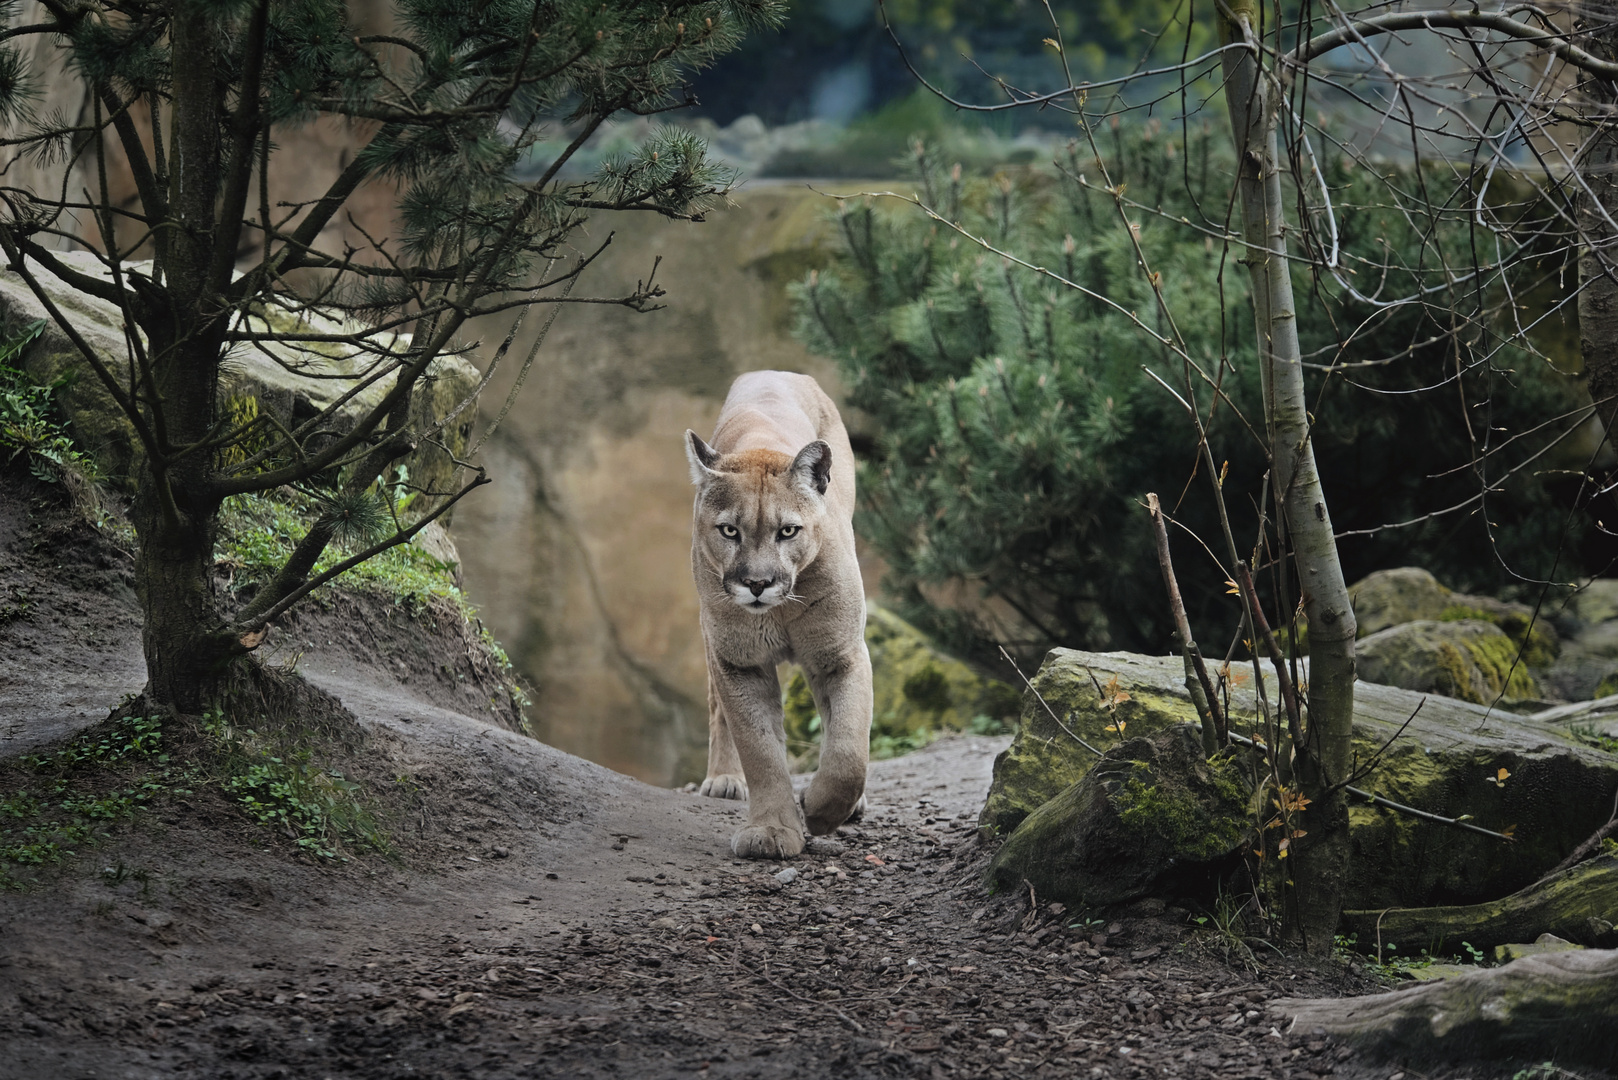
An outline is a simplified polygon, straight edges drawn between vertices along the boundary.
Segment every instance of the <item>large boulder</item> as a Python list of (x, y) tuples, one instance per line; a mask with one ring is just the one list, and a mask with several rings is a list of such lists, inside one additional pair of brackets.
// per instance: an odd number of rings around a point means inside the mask
[(991, 863), (990, 876), (1000, 888), (1013, 889), (1026, 880), (1039, 897), (1085, 907), (1108, 906), (1147, 896), (1188, 896), (1212, 901), (1220, 878), (1238, 859), (1253, 826), (1249, 810), (1249, 790), (1232, 755), (1205, 758), (1197, 735), (1184, 725), (1146, 737), (1133, 738), (1108, 751), (1082, 778), (1032, 813), (1012, 834)]
[(1546, 604), (1565, 641), (1556, 660), (1543, 671), (1535, 673), (1548, 695), (1568, 701), (1586, 700), (1618, 693), (1618, 579), (1595, 579), (1583, 583), (1565, 601)]
[[(58, 386), (58, 397), (77, 441), (110, 480), (127, 480), (140, 452), (133, 430), (111, 395), (67, 336), (49, 319), (45, 308), (17, 273), (0, 270), (0, 316), (14, 325), (46, 318), (48, 327), (23, 356), (24, 369), (39, 383)], [(263, 410), (290, 427), (304, 422), (344, 396), (360, 381), (371, 359), (347, 345), (318, 343), (306, 348), (272, 345), (235, 348), (220, 371), (219, 404), (240, 418)], [(78, 334), (115, 372), (127, 367), (121, 312), (111, 303), (82, 294), (36, 265), (32, 271), (53, 303), (71, 318)], [(476, 368), (456, 355), (437, 359), (412, 396), (411, 427), (419, 432), (435, 425), (471, 394), (481, 378)], [(465, 452), (476, 409), (466, 408), (436, 436), (442, 447), (425, 442), (402, 462), (412, 483), (436, 491), (447, 491), (455, 470), (450, 455)], [(387, 376), (362, 389), (338, 408), (325, 430), (339, 436), (381, 400), (393, 383)], [(356, 332), (343, 324), (313, 316), (301, 318), (267, 307), (253, 321), (261, 327), (329, 333)], [(105, 277), (106, 273), (94, 255), (62, 252), (58, 257), (82, 273)], [(389, 335), (386, 344), (396, 349), (408, 345), (408, 337)]]
[[(1480, 901), (1508, 894), (1534, 881), (1606, 820), (1618, 780), (1618, 757), (1581, 742), (1564, 728), (1457, 700), (1363, 682), (1356, 684), (1355, 760), (1368, 763), (1410, 721), (1357, 786), (1396, 802), (1449, 817), (1469, 814), (1478, 826), (1515, 835), (1514, 844), (1361, 804), (1351, 807), (1353, 858), (1345, 903), (1351, 907), (1403, 907)], [(1098, 759), (1077, 738), (1105, 751), (1120, 743), (1119, 721), (1129, 738), (1196, 722), (1179, 658), (1118, 653), (1097, 654), (1053, 649), (1032, 682), (1061, 721), (1059, 725), (1032, 694), (1025, 696), (1020, 729), (1010, 748), (999, 757), (981, 823), (1008, 835), (1033, 812), (1083, 778)], [(1257, 713), (1250, 665), (1232, 674), (1247, 678), (1230, 692), (1234, 729), (1252, 731)], [(1265, 678), (1269, 702), (1278, 700), (1272, 673)]]
[(902, 735), (924, 729), (962, 731), (987, 721), (1014, 721), (1020, 710), (1020, 694), (1006, 683), (987, 677), (968, 664), (938, 649), (926, 635), (890, 610), (873, 603), (868, 608), (865, 636), (873, 668), (873, 729), (881, 734)]
[(1537, 698), (1538, 688), (1516, 643), (1493, 622), (1468, 619), (1456, 621), (1420, 620), (1398, 624), (1376, 632), (1356, 644), (1358, 674), (1366, 681), (1488, 705), (1500, 700), (1515, 701)]
[(1467, 618), (1499, 623), (1505, 620), (1527, 622), (1534, 612), (1528, 606), (1485, 596), (1459, 593), (1443, 585), (1427, 570), (1417, 567), (1404, 567), (1375, 572), (1348, 587), (1360, 637), (1365, 637), (1395, 625), (1424, 620), (1449, 621)]

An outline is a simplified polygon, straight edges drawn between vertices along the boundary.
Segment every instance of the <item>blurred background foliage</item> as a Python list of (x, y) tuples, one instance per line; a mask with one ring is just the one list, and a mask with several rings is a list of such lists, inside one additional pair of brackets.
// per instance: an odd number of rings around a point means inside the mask
[[(751, 37), (744, 48), (697, 75), (693, 82), (703, 114), (722, 126), (750, 113), (772, 126), (811, 119), (845, 123), (880, 111), (886, 104), (912, 96), (917, 86), (894, 50), (873, 0), (789, 0), (786, 27)], [(1062, 87), (1060, 70), (1043, 41), (1053, 33), (1045, 5), (1030, 0), (887, 0), (885, 11), (914, 62), (938, 85), (975, 103), (996, 100), (992, 76), (1029, 91), (1048, 92)], [(1177, 58), (1188, 41), (1194, 55), (1211, 47), (1212, 26), (1186, 23), (1190, 5), (1178, 0), (1082, 0), (1053, 5), (1077, 79), (1089, 79), (1127, 72), (1157, 41), (1156, 55)], [(1058, 111), (1018, 113), (1013, 123), (1069, 130), (1070, 120)]]
[[(1142, 247), (1192, 355), (1227, 400), (1210, 413), (1213, 390), (1135, 324), (1168, 333), (1110, 195), (1093, 187), (1095, 159), (1075, 143), (1055, 166), (1017, 165), (977, 179), (918, 142), (911, 157), (920, 198), (969, 233), (1088, 290), (1073, 289), (996, 255), (901, 203), (851, 199), (835, 210), (836, 256), (796, 287), (797, 333), (812, 349), (838, 361), (853, 405), (869, 413), (879, 434), (874, 454), (862, 464), (860, 532), (888, 562), (888, 602), (953, 647), (987, 660), (989, 640), (1008, 640), (1030, 655), (1050, 645), (1159, 652), (1170, 648), (1168, 614), (1142, 499), (1149, 490), (1223, 561), (1225, 550), (1207, 477), (1197, 476), (1196, 434), (1176, 397), (1141, 372), (1144, 367), (1202, 408), (1239, 546), (1253, 545), (1263, 492), (1262, 411), (1246, 272), (1221, 240), (1233, 169), (1226, 132), (1199, 122), (1166, 130), (1154, 121), (1104, 128), (1097, 140), (1114, 178), (1125, 178)], [(1341, 548), (1349, 581), (1380, 567), (1421, 564), (1455, 587), (1510, 596), (1522, 576), (1574, 575), (1594, 556), (1588, 513), (1573, 509), (1566, 471), (1585, 467), (1574, 438), (1534, 459), (1555, 437), (1539, 425), (1588, 402), (1578, 378), (1577, 335), (1556, 314), (1534, 336), (1537, 355), (1454, 318), (1503, 299), (1469, 294), (1463, 281), (1391, 310), (1363, 302), (1298, 268), (1299, 319), (1318, 425), (1317, 452), (1336, 527), (1347, 533), (1421, 516), (1492, 491), (1484, 502), (1404, 528), (1345, 538)], [(1407, 213), (1387, 198), (1387, 182), (1413, 179), (1336, 160), (1324, 163), (1337, 208), (1344, 267), (1383, 299), (1434, 286), (1434, 249), (1464, 250), (1468, 215)], [(1237, 620), (1221, 570), (1184, 531), (1171, 536), (1193, 624), (1223, 635)], [(1554, 301), (1562, 266), (1527, 263), (1519, 303)], [(1524, 228), (1550, 208), (1523, 204)], [(1464, 190), (1433, 205), (1472, 206)]]

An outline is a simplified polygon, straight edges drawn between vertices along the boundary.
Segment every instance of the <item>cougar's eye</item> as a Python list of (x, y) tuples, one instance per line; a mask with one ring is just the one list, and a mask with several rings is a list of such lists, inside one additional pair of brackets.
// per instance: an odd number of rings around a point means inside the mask
[(790, 539), (802, 531), (802, 526), (798, 525), (783, 525), (778, 531), (778, 539), (783, 540)]
[(739, 530), (733, 525), (727, 523), (718, 525), (718, 530), (723, 537), (733, 541), (739, 539)]

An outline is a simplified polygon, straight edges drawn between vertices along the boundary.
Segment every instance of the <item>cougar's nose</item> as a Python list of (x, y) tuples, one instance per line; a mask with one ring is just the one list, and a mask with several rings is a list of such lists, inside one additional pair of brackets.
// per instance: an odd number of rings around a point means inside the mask
[(743, 583), (752, 593), (756, 597), (760, 596), (762, 592), (773, 584), (773, 580), (744, 579)]

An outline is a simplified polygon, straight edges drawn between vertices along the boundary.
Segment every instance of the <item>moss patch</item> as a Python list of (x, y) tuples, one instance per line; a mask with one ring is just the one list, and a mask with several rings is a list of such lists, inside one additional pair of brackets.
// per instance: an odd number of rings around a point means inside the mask
[[(1196, 861), (1212, 860), (1232, 851), (1245, 831), (1246, 794), (1238, 784), (1217, 782), (1210, 774), (1203, 787), (1223, 813), (1211, 813), (1208, 806), (1189, 789), (1183, 786), (1149, 783), (1140, 776), (1133, 776), (1113, 796), (1112, 801), (1122, 823), (1142, 835), (1150, 831), (1160, 832), (1172, 847)], [(1211, 773), (1217, 760), (1209, 763)]]
[(1487, 706), (1504, 696), (1507, 701), (1534, 698), (1539, 690), (1526, 662), (1519, 657), (1520, 646), (1494, 622), (1480, 619), (1462, 619), (1454, 621), (1427, 620), (1400, 624), (1363, 639), (1357, 647), (1359, 672), (1361, 679), (1416, 691), (1438, 694)]
[(1147, 895), (1197, 895), (1211, 901), (1217, 876), (1249, 835), (1249, 798), (1231, 758), (1204, 759), (1196, 735), (1185, 726), (1146, 738), (1131, 739), (1105, 756), (1082, 779), (1030, 814), (1012, 834), (991, 865), (990, 875), (998, 885), (1009, 888), (1028, 880), (1039, 896), (1088, 907), (1120, 903)]
[[(979, 823), (1002, 833), (1009, 833), (1042, 804), (1084, 777), (1098, 758), (1079, 743), (1078, 738), (1103, 751), (1121, 742), (1117, 724), (1122, 721), (1124, 736), (1148, 735), (1197, 721), (1196, 709), (1184, 695), (1156, 685), (1135, 659), (1156, 665), (1153, 659), (1122, 654), (1085, 654), (1053, 649), (1033, 679), (1034, 689), (1062, 722), (1060, 726), (1033, 694), (1026, 695), (1014, 742), (995, 762), (994, 780)], [(1128, 698), (1108, 707), (1096, 684), (1105, 688), (1114, 677), (1127, 687)]]
[(1492, 623), (1500, 628), (1521, 652), (1521, 664), (1531, 668), (1544, 667), (1553, 662), (1560, 653), (1560, 644), (1556, 637), (1541, 623), (1518, 611), (1492, 612), (1465, 604), (1456, 604), (1445, 608), (1438, 617), (1438, 621), (1453, 622), (1472, 620)]

